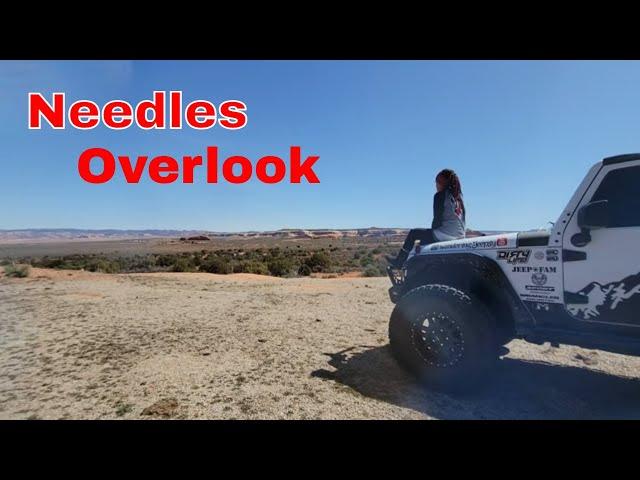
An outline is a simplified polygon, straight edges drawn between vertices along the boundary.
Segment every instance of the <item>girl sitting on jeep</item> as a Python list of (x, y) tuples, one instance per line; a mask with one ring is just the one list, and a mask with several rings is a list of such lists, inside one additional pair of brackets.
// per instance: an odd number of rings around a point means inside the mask
[(430, 229), (420, 228), (410, 230), (402, 248), (395, 259), (390, 256), (386, 257), (392, 267), (401, 269), (416, 241), (420, 241), (421, 246), (437, 242), (465, 238), (465, 208), (462, 196), (461, 183), (456, 173), (450, 169), (443, 169), (436, 177), (436, 186), (437, 192), (434, 196), (433, 205), (433, 221)]

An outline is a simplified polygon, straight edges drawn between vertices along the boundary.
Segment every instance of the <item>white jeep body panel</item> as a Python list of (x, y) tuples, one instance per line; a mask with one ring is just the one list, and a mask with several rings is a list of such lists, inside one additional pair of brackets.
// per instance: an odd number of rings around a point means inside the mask
[(543, 309), (547, 303), (563, 303), (562, 290), (562, 268), (561, 247), (538, 246), (517, 247), (517, 233), (506, 233), (496, 235), (467, 238), (431, 244), (420, 248), (418, 252), (414, 250), (409, 254), (409, 259), (416, 255), (472, 253), (486, 257), (496, 262), (502, 270), (516, 292), (523, 301), (536, 302), (536, 308)]

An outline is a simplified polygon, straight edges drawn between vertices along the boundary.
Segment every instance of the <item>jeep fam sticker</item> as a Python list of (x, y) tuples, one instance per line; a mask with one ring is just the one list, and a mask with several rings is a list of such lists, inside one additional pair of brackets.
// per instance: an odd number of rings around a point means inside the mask
[(536, 248), (532, 249), (517, 249), (496, 251), (496, 261), (511, 281), (517, 293), (525, 301), (539, 303), (562, 303), (561, 290), (562, 283), (560, 266), (551, 262), (557, 261), (559, 255), (558, 249)]
[(527, 273), (527, 274), (532, 272), (537, 273), (557, 273), (557, 267), (551, 266), (525, 266), (527, 267), (519, 266), (515, 266), (512, 268), (512, 272), (517, 273)]

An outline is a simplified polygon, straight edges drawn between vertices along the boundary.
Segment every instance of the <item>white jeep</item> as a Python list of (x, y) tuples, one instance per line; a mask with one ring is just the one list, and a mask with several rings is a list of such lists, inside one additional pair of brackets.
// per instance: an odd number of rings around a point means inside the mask
[(535, 343), (567, 344), (633, 355), (640, 355), (640, 153), (607, 158), (592, 167), (551, 229), (468, 238), (431, 244), (414, 249), (401, 270), (388, 269), (393, 285), (389, 292), (395, 307), (390, 320), (389, 335), (391, 348), (398, 361), (431, 387), (448, 391), (465, 390), (476, 386), (484, 380), (509, 342), (516, 337)]

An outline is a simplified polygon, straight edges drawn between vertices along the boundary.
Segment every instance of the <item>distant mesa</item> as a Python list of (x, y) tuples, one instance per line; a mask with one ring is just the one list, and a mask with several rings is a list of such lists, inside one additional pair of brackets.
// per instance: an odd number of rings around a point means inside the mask
[(181, 237), (180, 240), (181, 241), (210, 241), (210, 239), (208, 236), (200, 235), (196, 235), (198, 236), (185, 237)]
[[(337, 229), (284, 229), (268, 231), (222, 232), (188, 230), (127, 230), (107, 229), (97, 230), (75, 229), (36, 229), (0, 230), (0, 243), (9, 244), (14, 243), (56, 242), (75, 241), (138, 240), (143, 239), (160, 238), (178, 240), (184, 242), (196, 242), (227, 238), (242, 238), (307, 239), (369, 238), (381, 238), (397, 240), (406, 235), (409, 229), (401, 228), (367, 227), (369, 228)], [(467, 230), (467, 236), (472, 237), (499, 232)]]

